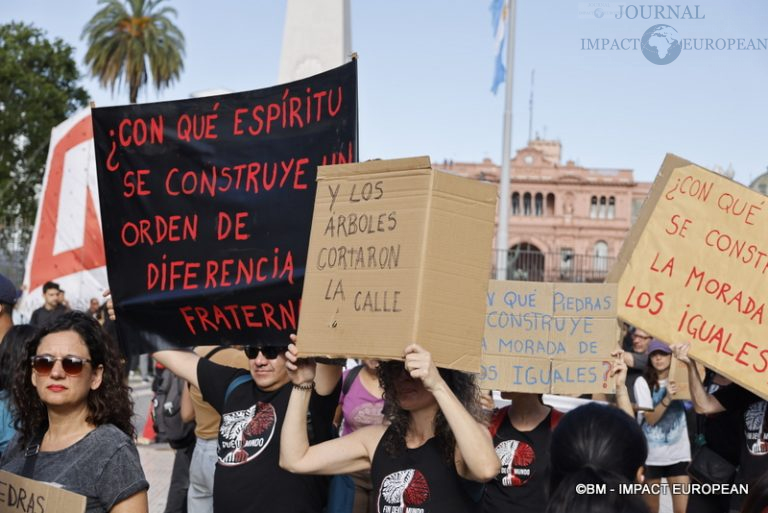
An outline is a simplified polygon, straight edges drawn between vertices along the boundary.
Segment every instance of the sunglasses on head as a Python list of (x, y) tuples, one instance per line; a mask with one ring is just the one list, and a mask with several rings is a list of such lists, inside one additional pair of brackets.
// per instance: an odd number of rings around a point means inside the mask
[(243, 348), (246, 355), (249, 359), (254, 359), (258, 357), (258, 353), (261, 352), (265, 358), (270, 359), (274, 359), (287, 350), (287, 346), (246, 346)]
[(62, 367), (65, 373), (70, 376), (77, 376), (81, 373), (85, 364), (91, 362), (91, 360), (74, 356), (56, 357), (49, 355), (38, 355), (31, 357), (31, 367), (38, 375), (47, 376), (51, 373), (56, 362), (61, 361)]

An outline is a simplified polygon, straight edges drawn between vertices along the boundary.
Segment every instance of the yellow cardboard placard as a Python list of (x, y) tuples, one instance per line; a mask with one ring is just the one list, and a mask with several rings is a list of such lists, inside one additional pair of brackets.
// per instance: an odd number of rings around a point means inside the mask
[(298, 331), (300, 353), (306, 356), (337, 356), (386, 359), (401, 359), (406, 345), (416, 342), (428, 349), (438, 366), (472, 372), (480, 371), (480, 349), (478, 343), (482, 337), (486, 288), (490, 267), (496, 203), (497, 186), (432, 170), (428, 157), (320, 167)]
[[(616, 349), (620, 331), (616, 318), (616, 288), (614, 284), (578, 284), (502, 281), (491, 280), (488, 287), (485, 331), (482, 344), (483, 354), (481, 381), (483, 388), (493, 388), (504, 391), (581, 394), (586, 393), (614, 393), (614, 385), (607, 380), (612, 351)], [(541, 374), (546, 367), (546, 376)]]
[(86, 497), (46, 483), (26, 478), (4, 471), (0, 471), (0, 511), (55, 513), (81, 513), (85, 512), (87, 501)]
[[(673, 357), (672, 356), (669, 374), (669, 380), (673, 381), (677, 384), (678, 390), (673, 398), (681, 400), (691, 400), (690, 387), (688, 377), (688, 365), (685, 363)], [(699, 376), (703, 379), (705, 370), (701, 364), (695, 362), (696, 365), (699, 372)]]
[(608, 280), (618, 282), (619, 317), (670, 344), (691, 342), (690, 355), (728, 378), (768, 399), (768, 321), (765, 303), (768, 286), (768, 207), (766, 197), (739, 184), (673, 155), (667, 155), (639, 217), (621, 251)]

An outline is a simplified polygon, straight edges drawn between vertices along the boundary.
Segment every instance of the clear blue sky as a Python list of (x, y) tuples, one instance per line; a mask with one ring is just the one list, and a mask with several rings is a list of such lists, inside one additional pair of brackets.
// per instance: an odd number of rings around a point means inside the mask
[[(674, 27), (682, 38), (768, 38), (768, 3), (763, 0), (698, 0), (700, 20), (619, 19), (578, 14), (591, 3), (567, 0), (518, 0), (514, 92), (513, 148), (523, 148), (528, 137), (530, 78), (535, 67), (534, 133), (562, 140), (564, 157), (585, 166), (632, 168), (639, 180), (652, 180), (666, 152), (674, 153), (705, 166), (733, 164), (738, 182), (747, 183), (766, 170), (768, 163), (768, 51), (685, 51), (669, 66), (652, 65), (639, 51), (582, 51), (582, 38), (639, 38), (653, 24), (666, 23)], [(503, 87), (496, 97), (489, 93), (494, 65), (493, 32), (490, 21), (489, 0), (352, 0), (352, 49), (359, 53), (360, 121), (360, 158), (391, 158), (427, 154), (435, 160), (478, 161), (487, 156), (497, 163), (501, 160)], [(185, 70), (179, 83), (157, 95), (153, 90), (142, 94), (140, 101), (172, 100), (188, 97), (190, 92), (217, 87), (238, 91), (265, 87), (276, 83), (286, 2), (278, 0), (175, 0), (171, 2), (179, 12), (177, 22), (187, 38)], [(80, 69), (86, 48), (79, 38), (83, 26), (98, 7), (96, 0), (3, 0), (1, 21), (28, 21), (75, 46)], [(90, 79), (83, 83), (99, 106), (127, 103), (127, 90), (112, 95)]]

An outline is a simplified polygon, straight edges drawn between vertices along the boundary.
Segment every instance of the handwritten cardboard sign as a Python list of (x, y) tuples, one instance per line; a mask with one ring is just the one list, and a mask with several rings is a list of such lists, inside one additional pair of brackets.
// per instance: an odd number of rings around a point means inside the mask
[(613, 383), (607, 379), (611, 360), (610, 353), (616, 349), (620, 331), (616, 318), (616, 284), (547, 283), (491, 280), (488, 285), (485, 329), (482, 343), (483, 357), (480, 379), (483, 388), (507, 391), (566, 394), (599, 393), (614, 393)]
[(93, 120), (101, 211), (110, 287), (116, 301), (118, 332), (122, 340), (143, 351), (178, 345), (288, 343), (288, 334), (296, 332), (314, 199), (317, 165), (357, 161), (357, 74), (354, 62), (304, 80), (260, 90), (171, 102), (93, 109)]
[[(677, 386), (677, 392), (674, 396), (675, 399), (687, 400), (691, 400), (691, 394), (688, 376), (688, 365), (674, 357), (671, 360), (669, 372), (669, 380), (675, 382)], [(699, 376), (703, 378), (705, 374), (704, 366), (697, 362), (693, 362), (697, 365)]]
[(84, 513), (86, 508), (86, 497), (42, 482), (26, 478), (4, 471), (0, 471), (0, 511), (7, 512), (46, 513)]
[(618, 282), (619, 317), (670, 344), (691, 342), (691, 356), (737, 383), (768, 399), (768, 314), (766, 306), (768, 285), (768, 207), (765, 196), (673, 155), (667, 155), (638, 219), (622, 249), (608, 280)]
[(428, 349), (439, 366), (478, 373), (480, 366), (479, 340), (482, 336), (486, 285), (490, 267), (497, 193), (496, 186), (432, 170), (429, 157), (421, 157), (320, 167), (298, 337), (301, 354), (393, 359), (401, 358), (405, 347), (415, 341)]

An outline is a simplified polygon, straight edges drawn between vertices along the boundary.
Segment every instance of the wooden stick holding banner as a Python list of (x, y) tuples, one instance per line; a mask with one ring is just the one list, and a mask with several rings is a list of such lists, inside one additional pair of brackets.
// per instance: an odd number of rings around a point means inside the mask
[(619, 317), (670, 344), (691, 342), (690, 356), (764, 398), (768, 398), (768, 323), (765, 292), (768, 288), (768, 241), (765, 236), (768, 223), (768, 207), (766, 197), (739, 184), (673, 155), (667, 155), (636, 223), (633, 227), (608, 278), (618, 283)]

